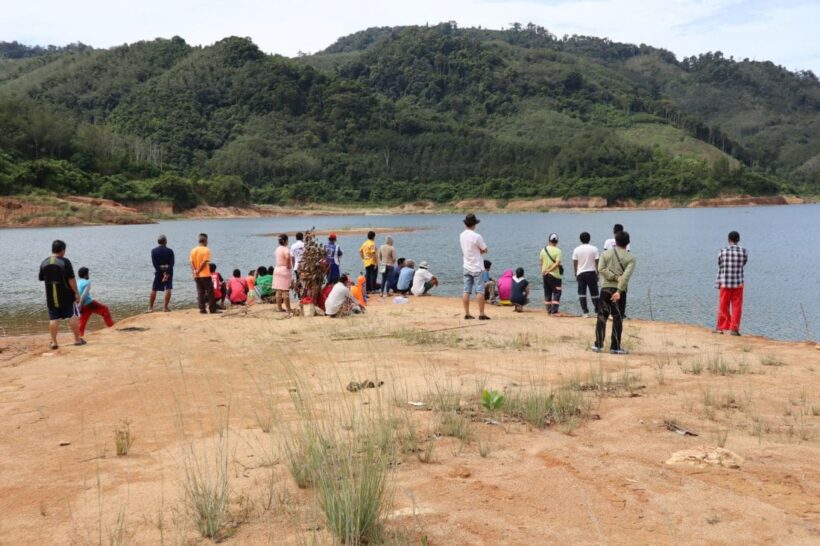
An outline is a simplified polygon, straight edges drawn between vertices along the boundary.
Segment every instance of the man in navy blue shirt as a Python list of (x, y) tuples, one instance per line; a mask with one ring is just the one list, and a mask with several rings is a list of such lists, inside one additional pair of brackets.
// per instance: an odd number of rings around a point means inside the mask
[(169, 306), (173, 285), (174, 251), (167, 247), (167, 239), (165, 235), (160, 235), (158, 239), (158, 246), (151, 250), (151, 257), (155, 273), (149, 300), (149, 312), (153, 312), (157, 291), (164, 291), (164, 312), (170, 311)]

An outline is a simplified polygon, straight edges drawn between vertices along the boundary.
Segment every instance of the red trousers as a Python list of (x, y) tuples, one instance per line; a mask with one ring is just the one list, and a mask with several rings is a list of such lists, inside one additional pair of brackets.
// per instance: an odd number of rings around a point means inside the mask
[(724, 331), (729, 330), (738, 332), (742, 314), (743, 294), (743, 286), (735, 288), (720, 287), (719, 292), (719, 305), (717, 321), (717, 330)]
[(82, 337), (84, 334), (86, 326), (92, 314), (97, 314), (102, 317), (107, 327), (113, 326), (114, 322), (110, 314), (109, 308), (107, 306), (96, 301), (93, 301), (87, 305), (82, 306), (81, 311), (79, 324), (80, 336)]

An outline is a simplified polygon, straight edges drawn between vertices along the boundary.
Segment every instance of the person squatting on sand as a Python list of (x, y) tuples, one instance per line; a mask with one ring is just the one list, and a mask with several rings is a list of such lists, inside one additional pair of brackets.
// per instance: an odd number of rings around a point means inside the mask
[(411, 292), (414, 296), (424, 296), (428, 294), (430, 290), (438, 285), (438, 281), (436, 277), (428, 271), (429, 264), (425, 261), (422, 261), (419, 266), (419, 269), (414, 273)]
[(53, 351), (58, 348), (57, 339), (59, 321), (67, 319), (74, 337), (74, 345), (85, 345), (86, 343), (79, 331), (80, 299), (72, 264), (69, 259), (65, 257), (66, 244), (61, 240), (55, 240), (52, 244), (52, 254), (41, 263), (38, 277), (40, 281), (44, 282), (49, 319), (49, 331), (51, 338), (50, 347)]
[(731, 231), (728, 235), (728, 246), (721, 249), (718, 258), (718, 272), (715, 286), (719, 289), (719, 301), (717, 323), (715, 333), (722, 333), (729, 331), (731, 335), (740, 336), (739, 332), (742, 313), (744, 282), (744, 268), (748, 261), (748, 251), (739, 245), (741, 235), (736, 231)]
[(333, 318), (337, 318), (347, 316), (353, 313), (363, 312), (363, 310), (353, 296), (350, 289), (351, 282), (347, 274), (343, 274), (333, 286), (325, 301), (325, 312), (328, 317)]
[(599, 274), (604, 279), (601, 292), (595, 332), (595, 342), (591, 349), (596, 352), (602, 352), (605, 336), (606, 322), (611, 314), (613, 321), (611, 336), (610, 353), (620, 355), (629, 354), (621, 346), (623, 322), (623, 317), (618, 303), (622, 296), (627, 293), (629, 281), (634, 271), (636, 261), (633, 255), (625, 249), (631, 240), (627, 231), (619, 231), (615, 237), (617, 246), (604, 252), (599, 261)]
[(459, 237), (463, 256), (463, 276), (464, 282), (462, 299), (465, 319), (475, 319), (470, 313), (470, 295), (475, 292), (479, 311), (479, 320), (487, 320), (491, 319), (484, 312), (485, 305), (484, 292), (482, 281), (484, 270), (482, 255), (488, 253), (488, 248), (482, 236), (475, 231), (476, 226), (480, 222), (473, 213), (468, 213), (463, 221), (465, 228)]
[(151, 259), (154, 270), (154, 277), (152, 285), (152, 289), (149, 298), (149, 312), (153, 312), (156, 298), (158, 292), (164, 292), (164, 302), (163, 311), (170, 312), (169, 304), (171, 299), (173, 284), (173, 273), (175, 258), (173, 250), (167, 247), (167, 239), (165, 235), (160, 235), (157, 240), (158, 244), (151, 252)]

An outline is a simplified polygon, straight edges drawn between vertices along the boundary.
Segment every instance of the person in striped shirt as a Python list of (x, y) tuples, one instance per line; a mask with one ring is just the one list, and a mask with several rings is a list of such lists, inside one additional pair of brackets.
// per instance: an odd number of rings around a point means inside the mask
[(731, 231), (728, 236), (728, 246), (720, 250), (718, 258), (718, 272), (715, 286), (719, 289), (719, 300), (717, 322), (715, 333), (721, 334), (728, 331), (731, 335), (738, 336), (742, 312), (744, 284), (744, 268), (748, 260), (748, 251), (739, 245), (740, 237), (738, 231)]

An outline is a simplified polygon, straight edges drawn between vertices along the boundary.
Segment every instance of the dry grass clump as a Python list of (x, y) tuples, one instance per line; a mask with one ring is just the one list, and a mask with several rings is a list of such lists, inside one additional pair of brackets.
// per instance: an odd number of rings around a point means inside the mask
[(202, 537), (217, 539), (221, 538), (229, 517), (228, 508), (230, 497), (230, 479), (228, 465), (228, 433), (226, 428), (218, 432), (216, 442), (199, 450), (191, 442), (185, 449), (183, 460), (185, 474), (183, 485), (184, 502), (189, 515)]
[(115, 430), (115, 440), (116, 456), (124, 456), (128, 454), (135, 440), (135, 436), (131, 433), (129, 420), (123, 420)]
[(391, 419), (381, 401), (377, 400), (364, 410), (347, 405), (323, 408), (321, 414), (300, 394), (294, 397), (300, 419), (298, 426), (287, 432), (289, 439), (285, 441), (285, 452), (290, 470), (300, 487), (311, 486), (316, 496), (327, 526), (336, 541), (349, 545), (372, 544), (381, 540), (387, 508), (391, 500), (390, 482), (396, 446), (395, 421)]

